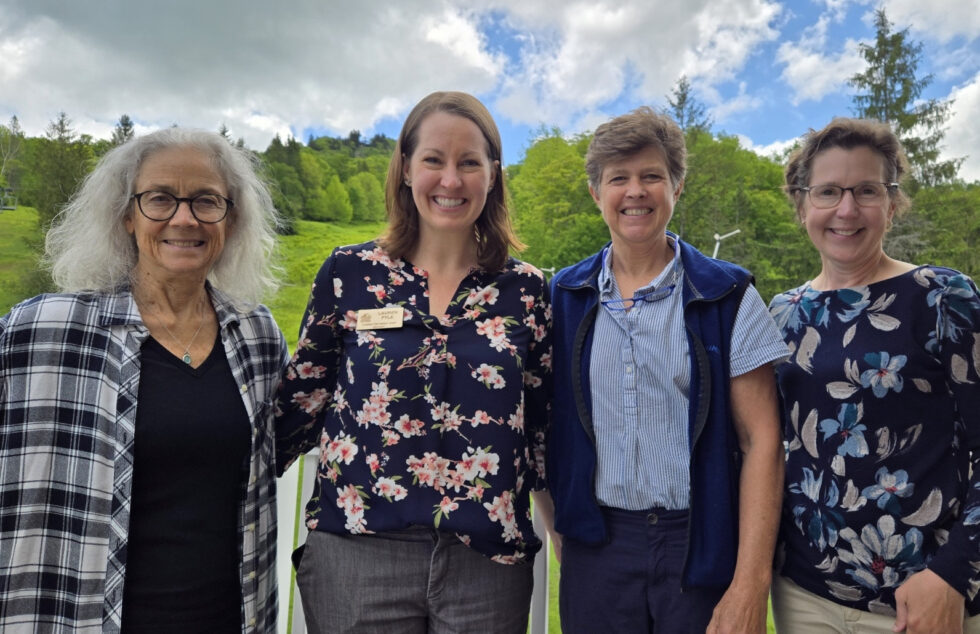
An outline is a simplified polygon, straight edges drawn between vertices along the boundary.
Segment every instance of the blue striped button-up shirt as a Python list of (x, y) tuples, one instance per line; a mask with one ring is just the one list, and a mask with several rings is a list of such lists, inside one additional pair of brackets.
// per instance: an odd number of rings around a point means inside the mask
[[(679, 510), (689, 508), (689, 463), (688, 416), (690, 377), (690, 362), (681, 289), (684, 271), (676, 242), (674, 259), (654, 280), (634, 293), (635, 298), (647, 296), (647, 301), (638, 301), (627, 311), (614, 309), (621, 295), (612, 272), (612, 247), (607, 247), (599, 277), (600, 301), (612, 303), (599, 307), (591, 353), (590, 383), (598, 459), (596, 494), (601, 505), (630, 510), (641, 510), (657, 507)], [(739, 308), (731, 342), (730, 375), (734, 377), (786, 356), (786, 348), (756, 288), (748, 286)]]

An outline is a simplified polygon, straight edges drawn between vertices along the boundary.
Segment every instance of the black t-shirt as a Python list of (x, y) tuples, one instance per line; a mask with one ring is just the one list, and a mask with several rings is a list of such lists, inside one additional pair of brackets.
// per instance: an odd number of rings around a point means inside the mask
[(142, 348), (139, 398), (134, 441), (134, 471), (122, 620), (122, 632), (241, 632), (242, 601), (238, 525), (239, 509), (247, 481), (251, 439), (249, 420), (219, 338), (207, 360), (197, 368), (190, 367), (150, 337)]

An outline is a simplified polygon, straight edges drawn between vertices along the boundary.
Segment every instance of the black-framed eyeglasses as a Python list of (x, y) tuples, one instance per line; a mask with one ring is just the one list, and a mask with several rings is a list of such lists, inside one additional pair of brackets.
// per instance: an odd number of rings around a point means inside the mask
[(862, 206), (868, 206), (880, 203), (888, 192), (893, 191), (899, 187), (899, 183), (871, 182), (864, 182), (852, 187), (843, 187), (832, 184), (824, 184), (798, 188), (798, 191), (806, 192), (813, 207), (826, 209), (833, 207), (840, 203), (845, 192), (850, 191), (856, 203)]
[(145, 191), (133, 195), (132, 198), (136, 200), (138, 208), (143, 215), (150, 220), (162, 222), (168, 220), (174, 216), (181, 202), (188, 203), (191, 213), (198, 222), (210, 224), (222, 221), (226, 216), (229, 208), (235, 206), (232, 200), (218, 194), (203, 194), (192, 197), (178, 197), (166, 192), (154, 191)]
[(632, 308), (637, 304), (642, 302), (653, 303), (670, 296), (677, 284), (673, 283), (670, 285), (655, 289), (639, 296), (634, 296), (630, 298), (605, 300), (599, 302), (611, 311), (626, 311)]

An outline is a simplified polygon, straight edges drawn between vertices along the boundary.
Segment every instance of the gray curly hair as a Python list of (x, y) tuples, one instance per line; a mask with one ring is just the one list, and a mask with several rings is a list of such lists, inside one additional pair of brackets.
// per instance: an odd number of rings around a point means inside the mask
[(143, 162), (149, 156), (166, 148), (183, 147), (198, 149), (213, 158), (216, 169), (224, 179), (234, 204), (234, 230), (229, 232), (222, 252), (209, 273), (209, 282), (230, 296), (237, 309), (247, 310), (275, 293), (279, 284), (279, 268), (274, 263), (276, 248), (276, 230), (281, 220), (260, 173), (260, 160), (248, 150), (237, 148), (219, 134), (208, 131), (173, 127), (136, 137), (106, 153), (54, 221), (46, 236), (45, 261), (59, 290), (67, 292), (93, 291), (108, 292), (129, 282), (138, 257), (135, 240), (126, 230), (123, 219), (133, 211), (131, 196)]

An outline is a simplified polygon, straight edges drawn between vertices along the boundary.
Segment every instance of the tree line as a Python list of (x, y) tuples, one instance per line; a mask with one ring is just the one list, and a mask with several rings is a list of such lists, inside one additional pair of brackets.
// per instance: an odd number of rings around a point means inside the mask
[[(681, 76), (661, 107), (684, 128), (689, 155), (687, 180), (669, 228), (709, 255), (719, 243), (719, 257), (737, 262), (753, 272), (764, 298), (812, 277), (820, 267), (817, 257), (782, 190), (785, 155), (762, 157), (741, 146), (736, 136), (711, 133), (712, 123), (687, 77)], [(910, 212), (896, 222), (886, 241), (888, 254), (908, 261), (952, 266), (974, 276), (980, 273), (980, 258), (973, 246), (980, 241), (980, 183), (966, 184), (956, 177), (962, 159), (938, 160), (952, 102), (920, 99), (931, 78), (917, 75), (923, 47), (904, 30), (896, 31), (883, 10), (877, 11), (875, 42), (860, 46), (867, 68), (849, 79), (854, 90), (853, 112), (843, 114), (889, 121), (908, 150), (912, 173), (905, 187), (913, 202)], [(264, 151), (258, 153), (272, 187), (274, 202), (287, 221), (282, 231), (291, 233), (297, 219), (346, 223), (384, 219), (384, 179), (395, 141), (380, 134), (365, 140), (356, 129), (346, 137), (310, 137), (305, 144), (294, 138), (275, 137)], [(566, 135), (555, 128), (542, 130), (519, 162), (506, 167), (515, 225), (527, 248), (521, 257), (549, 271), (566, 266), (599, 249), (609, 236), (588, 191), (583, 159), (592, 135)], [(38, 209), (42, 232), (101, 155), (133, 136), (133, 121), (122, 114), (110, 139), (100, 140), (76, 133), (66, 113), (60, 113), (41, 137), (25, 137), (16, 118), (0, 128), (0, 186), (15, 187), (20, 203)], [(224, 124), (218, 131), (232, 143), (245, 147), (242, 139), (234, 141)], [(715, 237), (739, 230), (721, 244)], [(813, 122), (818, 129), (828, 122)]]

